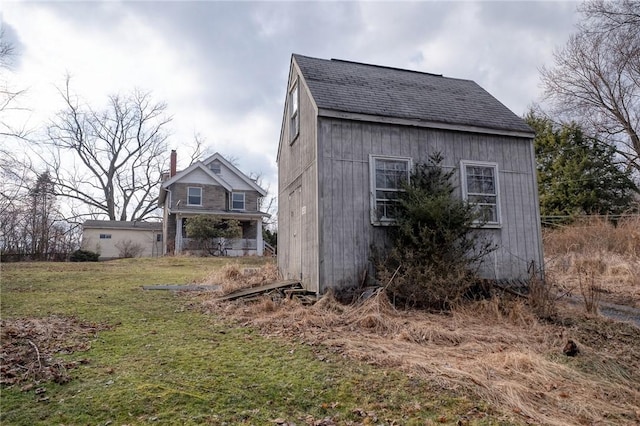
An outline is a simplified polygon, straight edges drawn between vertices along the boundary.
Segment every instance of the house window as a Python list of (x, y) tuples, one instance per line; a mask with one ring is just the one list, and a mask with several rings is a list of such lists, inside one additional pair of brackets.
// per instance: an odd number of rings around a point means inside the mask
[(211, 163), (210, 168), (213, 172), (213, 173), (218, 175), (221, 174), (221, 164), (217, 161), (213, 161), (215, 162)]
[(234, 192), (233, 194), (232, 192), (231, 203), (231, 209), (234, 210), (245, 210), (245, 194), (243, 193), (238, 193)]
[(289, 118), (290, 138), (290, 142), (293, 143), (298, 135), (299, 133), (299, 93), (298, 82), (296, 81), (293, 85), (290, 91), (289, 96)]
[(411, 164), (411, 158), (389, 157), (378, 157), (370, 156), (370, 163), (371, 189), (371, 218), (373, 224), (392, 224), (397, 216), (397, 210), (399, 193), (403, 191), (403, 187), (409, 180), (409, 175)]
[(200, 206), (202, 205), (202, 188), (198, 187), (188, 187), (187, 190), (187, 205)]
[(99, 238), (102, 239), (111, 239), (111, 234), (100, 234)]
[(163, 235), (159, 233), (157, 234), (156, 235), (156, 242), (162, 242), (163, 238), (162, 237)]
[(500, 225), (501, 221), (500, 216), (498, 173), (497, 164), (493, 163), (461, 161), (463, 198), (476, 206), (479, 216), (476, 223), (483, 225), (493, 226)]

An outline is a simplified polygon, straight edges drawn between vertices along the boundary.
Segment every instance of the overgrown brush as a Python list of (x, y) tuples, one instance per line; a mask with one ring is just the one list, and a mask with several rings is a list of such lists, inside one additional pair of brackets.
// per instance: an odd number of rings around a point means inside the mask
[(578, 254), (611, 253), (633, 257), (640, 257), (640, 215), (622, 217), (615, 224), (605, 217), (597, 216), (581, 219), (570, 225), (544, 229), (543, 236), (545, 255), (550, 256), (564, 255), (569, 253)]
[(640, 307), (640, 215), (623, 217), (616, 224), (601, 217), (580, 220), (572, 225), (545, 230), (543, 236), (547, 277), (552, 276), (562, 292), (581, 296), (588, 312), (596, 312), (599, 300), (606, 297), (606, 301)]

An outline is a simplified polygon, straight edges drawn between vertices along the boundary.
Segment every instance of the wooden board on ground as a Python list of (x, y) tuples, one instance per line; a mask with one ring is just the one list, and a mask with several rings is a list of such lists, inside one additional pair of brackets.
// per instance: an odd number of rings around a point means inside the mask
[(278, 290), (286, 288), (300, 288), (302, 287), (300, 282), (296, 280), (285, 280), (283, 281), (277, 281), (273, 283), (268, 284), (257, 287), (241, 289), (221, 297), (218, 300), (222, 301), (233, 300), (246, 297), (255, 296), (261, 294), (267, 293), (274, 290)]

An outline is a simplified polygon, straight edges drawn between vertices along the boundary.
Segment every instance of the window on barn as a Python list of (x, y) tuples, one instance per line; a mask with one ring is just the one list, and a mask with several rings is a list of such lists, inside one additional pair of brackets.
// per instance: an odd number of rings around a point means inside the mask
[(188, 187), (187, 190), (187, 205), (194, 206), (201, 206), (202, 204), (202, 188), (198, 187)]
[(245, 210), (245, 193), (241, 193), (236, 192), (232, 193), (231, 202), (231, 209), (234, 210)]
[(99, 238), (102, 239), (111, 239), (111, 234), (100, 234)]
[(382, 157), (370, 156), (370, 163), (371, 189), (371, 219), (373, 224), (381, 225), (394, 223), (397, 214), (398, 198), (404, 184), (408, 183), (411, 164), (411, 158), (393, 157)]
[(501, 222), (500, 213), (498, 176), (497, 163), (461, 161), (462, 190), (464, 199), (475, 205), (480, 215), (476, 223), (488, 226), (499, 226)]
[(298, 82), (296, 81), (293, 85), (290, 91), (289, 96), (289, 119), (290, 139), (290, 143), (294, 142), (299, 133), (300, 122), (299, 115), (299, 91)]

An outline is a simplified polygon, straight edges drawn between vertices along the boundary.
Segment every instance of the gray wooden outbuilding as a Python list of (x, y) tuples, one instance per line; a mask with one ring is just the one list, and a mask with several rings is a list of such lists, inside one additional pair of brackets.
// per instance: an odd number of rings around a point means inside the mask
[(487, 220), (481, 230), (500, 247), (484, 263), (481, 274), (487, 278), (518, 280), (527, 278), (532, 264), (539, 268), (543, 260), (532, 130), (525, 122), (473, 81), (446, 77), (427, 73), (339, 60), (319, 59), (293, 54), (291, 61), (277, 160), (279, 169), (278, 266), (285, 279), (300, 279), (306, 289), (322, 294), (329, 288), (358, 284), (366, 270), (372, 273), (370, 260), (372, 246), (384, 247), (387, 239), (386, 227), (393, 225), (393, 201), (398, 181), (408, 175), (413, 164), (426, 161), (430, 154), (439, 152), (444, 155), (443, 167), (454, 168), (460, 196), (477, 203)]

